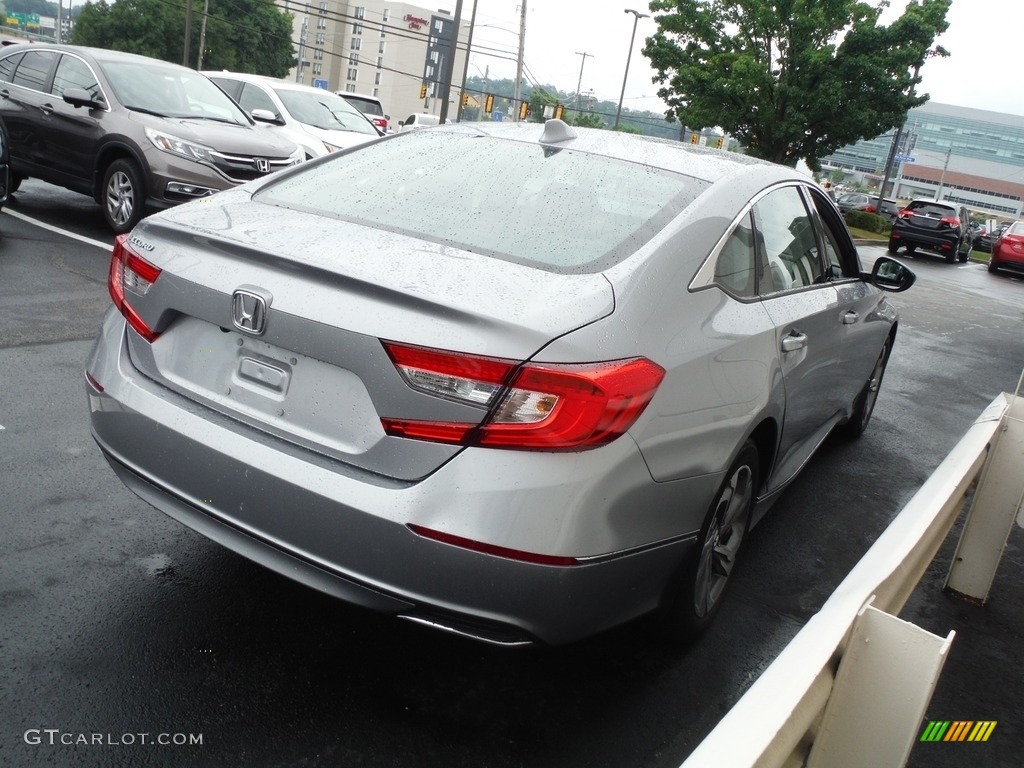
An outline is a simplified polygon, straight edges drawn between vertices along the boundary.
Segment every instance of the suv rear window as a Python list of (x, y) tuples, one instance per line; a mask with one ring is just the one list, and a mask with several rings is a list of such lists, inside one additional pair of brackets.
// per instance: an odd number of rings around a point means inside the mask
[(928, 201), (912, 201), (905, 209), (911, 211), (916, 215), (934, 218), (957, 217), (957, 210), (951, 206)]
[(707, 187), (707, 182), (649, 166), (564, 149), (554, 150), (536, 143), (493, 138), (467, 132), (427, 131), (410, 133), (401, 139), (371, 143), (337, 160), (320, 164), (269, 184), (254, 197), (265, 203), (316, 213), (437, 242), (556, 272), (598, 272), (626, 257), (650, 239)]

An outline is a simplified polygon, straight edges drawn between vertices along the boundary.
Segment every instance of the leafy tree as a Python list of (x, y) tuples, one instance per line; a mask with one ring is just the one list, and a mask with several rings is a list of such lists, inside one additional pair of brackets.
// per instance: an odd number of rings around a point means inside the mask
[(599, 128), (606, 128), (607, 126), (603, 119), (599, 116), (595, 114), (577, 113), (571, 118), (570, 122), (574, 125), (582, 127)]
[(692, 126), (721, 127), (746, 146), (750, 154), (792, 166), (802, 157), (816, 170), (822, 157), (861, 139), (876, 136), (902, 123), (908, 110), (924, 103), (928, 97), (914, 92), (927, 56), (949, 54), (941, 47), (932, 48), (935, 37), (949, 28), (945, 18), (952, 0), (911, 0), (900, 18), (885, 27), (877, 22), (888, 1), (840, 0), (651, 0), (650, 6), (657, 14), (658, 33), (647, 39), (643, 51), (657, 72), (654, 82), (664, 85), (657, 93), (671, 106), (666, 116)]
[[(283, 77), (295, 63), (291, 33), (291, 14), (283, 13), (272, 4), (258, 0), (210, 0), (203, 56), (203, 69), (225, 69)], [(181, 62), (184, 48), (184, 7), (157, 0), (117, 0), (111, 4), (100, 0), (83, 6), (73, 31), (72, 41), (76, 44), (133, 52), (173, 62)], [(190, 44), (190, 66), (195, 66), (198, 59), (203, 4), (197, 0), (190, 0), (193, 4)]]

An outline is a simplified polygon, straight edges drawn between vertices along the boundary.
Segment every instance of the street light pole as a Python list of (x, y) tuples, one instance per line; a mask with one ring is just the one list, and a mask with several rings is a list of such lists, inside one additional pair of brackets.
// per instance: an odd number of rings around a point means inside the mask
[(644, 14), (632, 9), (624, 9), (625, 13), (634, 14), (634, 21), (632, 34), (625, 69), (623, 84), (613, 129), (619, 126), (620, 119), (625, 90), (628, 77), (629, 66), (636, 34), (637, 25), (639, 18), (648, 18), (650, 14)]

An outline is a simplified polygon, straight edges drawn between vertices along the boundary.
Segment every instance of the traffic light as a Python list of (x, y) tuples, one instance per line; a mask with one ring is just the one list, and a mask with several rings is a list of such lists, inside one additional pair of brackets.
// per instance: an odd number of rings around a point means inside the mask
[(724, 137), (718, 137), (716, 143), (716, 148), (721, 149), (723, 148), (724, 144)]
[(555, 106), (554, 115), (554, 119), (562, 119), (564, 111), (564, 107), (561, 103)]
[(421, 84), (419, 99), (425, 99), (427, 95), (427, 83)]
[(525, 120), (529, 114), (529, 102), (525, 100), (520, 103), (519, 118), (521, 120)]
[(698, 144), (699, 142), (700, 136), (699, 134), (694, 132), (695, 133), (691, 133), (690, 142), (692, 144)]
[(490, 114), (493, 112), (494, 98), (493, 94), (488, 94), (485, 99), (484, 105), (484, 109), (485, 113)]

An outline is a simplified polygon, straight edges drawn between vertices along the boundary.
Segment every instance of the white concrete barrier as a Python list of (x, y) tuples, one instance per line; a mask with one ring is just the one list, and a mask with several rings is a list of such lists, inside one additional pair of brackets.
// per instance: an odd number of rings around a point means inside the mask
[[(896, 617), (945, 540), (964, 507), (971, 489), (975, 491), (947, 587), (974, 600), (985, 601), (1015, 516), (1024, 524), (1024, 401), (1019, 395), (1000, 394), (988, 407), (820, 609), (683, 764), (683, 768), (764, 768), (805, 765), (809, 768), (886, 768), (905, 765), (955, 633), (940, 638)], [(864, 750), (864, 733), (872, 733), (871, 750)]]

